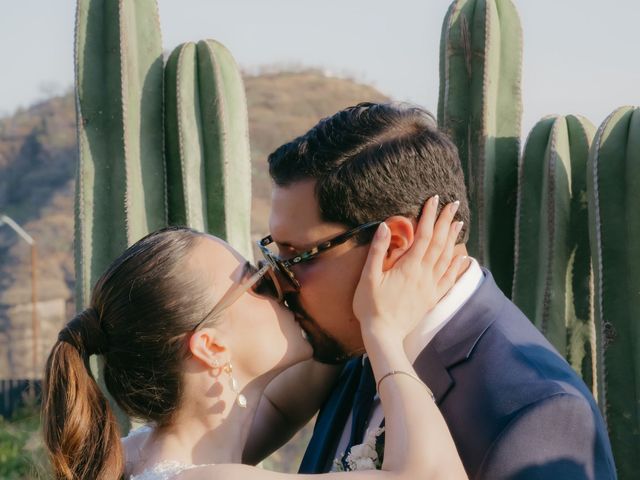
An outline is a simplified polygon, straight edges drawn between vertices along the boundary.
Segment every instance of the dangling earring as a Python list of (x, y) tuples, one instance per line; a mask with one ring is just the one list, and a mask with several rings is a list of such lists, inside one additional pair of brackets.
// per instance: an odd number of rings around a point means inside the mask
[(239, 391), (239, 386), (237, 380), (233, 374), (233, 368), (230, 360), (224, 367), (224, 371), (229, 375), (230, 379), (229, 383), (230, 387), (236, 394), (236, 402), (240, 408), (247, 408), (247, 400), (245, 396)]

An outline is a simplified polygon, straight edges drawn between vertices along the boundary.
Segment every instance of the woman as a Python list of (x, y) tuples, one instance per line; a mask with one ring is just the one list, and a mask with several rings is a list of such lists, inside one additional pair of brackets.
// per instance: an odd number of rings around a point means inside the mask
[[(266, 265), (258, 271), (222, 240), (184, 228), (170, 228), (147, 236), (126, 250), (96, 283), (89, 308), (72, 320), (61, 332), (47, 362), (43, 403), (44, 436), (57, 479), (121, 479), (125, 474), (125, 453), (129, 461), (126, 475), (133, 479), (280, 479), (286, 475), (241, 464), (241, 456), (259, 400), (267, 384), (284, 369), (311, 357), (312, 351), (290, 313), (275, 297), (277, 279)], [(413, 246), (393, 268), (383, 273), (381, 266), (391, 238), (384, 222), (374, 236), (353, 305), (372, 364), (386, 417), (384, 464), (381, 471), (349, 472), (347, 479), (467, 478), (446, 425), (405, 355), (401, 342), (417, 321), (453, 285), (463, 259), (452, 260), (453, 246), (461, 225), (452, 223), (452, 209), (446, 207), (435, 224), (437, 204), (429, 201), (418, 225)], [(109, 392), (126, 414), (154, 425), (147, 434), (129, 437), (123, 449), (113, 411), (90, 373), (88, 357), (93, 354), (104, 354), (104, 381)], [(328, 479), (348, 473), (330, 473)]]

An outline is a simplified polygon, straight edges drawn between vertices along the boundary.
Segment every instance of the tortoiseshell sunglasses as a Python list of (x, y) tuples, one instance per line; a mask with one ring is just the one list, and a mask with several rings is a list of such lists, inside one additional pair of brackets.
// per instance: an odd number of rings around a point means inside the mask
[[(296, 278), (294, 273), (290, 268), (294, 266), (311, 260), (320, 254), (332, 248), (342, 244), (356, 235), (360, 233), (378, 226), (382, 221), (373, 221), (358, 226), (337, 236), (323, 242), (304, 252), (298, 254), (288, 259), (283, 259), (268, 248), (274, 241), (271, 235), (265, 237), (257, 243), (262, 253), (266, 260), (273, 268), (273, 270), (279, 272), (296, 290), (300, 290), (300, 283)], [(277, 291), (282, 291), (281, 285), (276, 285)]]

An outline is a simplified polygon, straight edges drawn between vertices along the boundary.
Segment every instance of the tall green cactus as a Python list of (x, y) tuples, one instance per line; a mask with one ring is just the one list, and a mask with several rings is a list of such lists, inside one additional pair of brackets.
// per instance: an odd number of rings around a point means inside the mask
[(166, 109), (165, 124), (169, 223), (189, 225), (225, 239), (247, 257), (251, 259), (250, 218), (251, 203), (250, 158), (246, 101), (242, 79), (238, 68), (229, 51), (217, 41), (207, 40), (179, 45), (169, 57), (165, 71), (166, 87)]
[(506, 294), (510, 296), (512, 283), (518, 158), (520, 141), (522, 101), (521, 94), (522, 32), (518, 14), (511, 0), (455, 0), (444, 19), (440, 51), (440, 86), (438, 108), (438, 122), (441, 128), (449, 134), (458, 148), (467, 185), (471, 210), (469, 250), (480, 262), (490, 267), (497, 283)]
[(588, 384), (592, 384), (594, 327), (591, 311), (592, 291), (586, 193), (586, 171), (589, 148), (595, 132), (594, 126), (586, 118), (571, 115), (546, 117), (535, 125), (527, 140), (520, 165), (516, 230), (515, 267), (513, 287), (513, 300), (582, 376)]
[[(75, 221), (76, 306), (79, 312), (88, 304), (92, 287), (111, 262), (129, 245), (150, 232), (166, 225), (166, 195), (162, 133), (163, 62), (158, 13), (155, 1), (118, 0), (78, 0), (77, 8), (75, 50), (76, 82), (76, 106), (79, 152), (76, 187)], [(130, 425), (129, 419), (116, 407), (120, 427), (125, 433)], [(100, 384), (104, 387), (98, 358), (92, 357), (92, 366)]]
[(157, 7), (155, 1), (118, 0), (78, 0), (77, 9), (75, 54), (76, 76), (76, 96), (79, 154), (76, 194), (76, 258), (76, 303), (79, 311), (88, 303), (92, 286), (109, 264), (129, 245), (149, 232), (166, 225), (165, 188), (162, 133), (163, 60)]
[(598, 399), (606, 419), (620, 478), (625, 479), (637, 478), (640, 467), (640, 213), (640, 107), (623, 107), (613, 112), (598, 129), (589, 157), (588, 176), (588, 194), (590, 221), (590, 234), (595, 280), (595, 312), (598, 362), (603, 366), (598, 373)]

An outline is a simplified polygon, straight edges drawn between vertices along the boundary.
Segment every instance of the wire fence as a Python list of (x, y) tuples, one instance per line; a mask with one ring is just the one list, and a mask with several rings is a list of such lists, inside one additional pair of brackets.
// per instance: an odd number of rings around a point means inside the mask
[(0, 382), (0, 416), (6, 419), (10, 419), (16, 411), (26, 404), (32, 404), (39, 401), (42, 385), (42, 380), (20, 379), (2, 379)]

